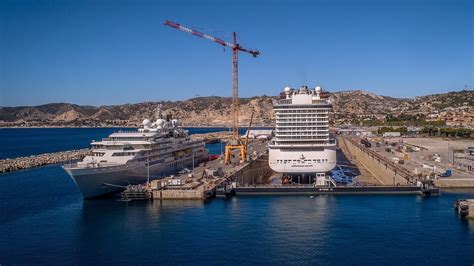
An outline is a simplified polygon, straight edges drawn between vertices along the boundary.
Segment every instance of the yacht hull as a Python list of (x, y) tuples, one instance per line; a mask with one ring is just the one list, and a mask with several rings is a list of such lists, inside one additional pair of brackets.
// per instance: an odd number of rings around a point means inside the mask
[[(84, 199), (90, 199), (122, 191), (124, 186), (146, 183), (149, 170), (149, 174), (150, 180), (160, 179), (164, 177), (175, 173), (184, 168), (188, 168), (192, 167), (192, 162), (186, 161), (179, 161), (177, 160), (173, 162), (151, 165), (148, 170), (145, 163), (127, 164), (118, 166), (87, 168), (73, 168), (66, 165), (62, 167), (71, 177), (80, 191)], [(195, 165), (207, 159), (207, 153), (204, 153), (195, 160)]]

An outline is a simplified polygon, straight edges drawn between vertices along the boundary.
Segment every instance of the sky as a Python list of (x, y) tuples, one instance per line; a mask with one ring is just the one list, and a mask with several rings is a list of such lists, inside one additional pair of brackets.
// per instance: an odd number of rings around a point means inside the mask
[(474, 73), (474, 0), (317, 0), (313, 1), (289, 0), (192, 1), (188, 0), (163, 1), (87, 0), (80, 1), (68, 0), (0, 0), (0, 106), (36, 105), (55, 102), (65, 102), (84, 105), (106, 105), (166, 100), (180, 100), (200, 96), (231, 96), (231, 50), (210, 41), (164, 26), (164, 20), (168, 19), (230, 41), (232, 31), (237, 32), (238, 41), (244, 48), (260, 50), (261, 55), (255, 58), (245, 53), (239, 53), (239, 96), (244, 97), (263, 95), (277, 95), (285, 87), (320, 86), (329, 91), (339, 91), (360, 89), (392, 97), (412, 97), (473, 87)]

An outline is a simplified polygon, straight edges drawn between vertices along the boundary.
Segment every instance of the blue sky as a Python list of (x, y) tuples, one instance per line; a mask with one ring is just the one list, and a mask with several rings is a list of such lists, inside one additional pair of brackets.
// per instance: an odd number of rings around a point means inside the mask
[(59, 0), (55, 1), (1, 0), (0, 5), (0, 106), (33, 105), (56, 102), (97, 105), (131, 103), (149, 101), (186, 99), (197, 96), (231, 96), (231, 53), (215, 43), (163, 26), (163, 20), (169, 19), (229, 40), (231, 31), (236, 31), (243, 46), (262, 51), (257, 59), (241, 52), (239, 59), (239, 92), (242, 97), (261, 95), (276, 95), (286, 86), (298, 87), (304, 83), (312, 87), (320, 85), (330, 91), (361, 89), (388, 96), (406, 97), (451, 91), (473, 86), (474, 5), (472, 0), (452, 0), (322, 1), (139, 1), (108, 0), (88, 1)]

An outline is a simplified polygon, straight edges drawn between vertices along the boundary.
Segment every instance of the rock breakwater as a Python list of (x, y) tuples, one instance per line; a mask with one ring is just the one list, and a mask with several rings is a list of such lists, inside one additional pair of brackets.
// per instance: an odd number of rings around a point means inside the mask
[(26, 169), (45, 165), (61, 163), (78, 160), (80, 160), (92, 152), (88, 149), (79, 149), (81, 150), (62, 151), (64, 152), (48, 153), (42, 154), (25, 157), (21, 157), (10, 159), (6, 159), (0, 160), (0, 173), (11, 172), (23, 169)]
[(191, 135), (192, 138), (195, 139), (202, 139), (207, 143), (213, 143), (222, 141), (226, 141), (230, 139), (232, 137), (232, 133), (227, 131), (221, 131), (217, 132), (212, 132), (208, 133), (196, 134)]

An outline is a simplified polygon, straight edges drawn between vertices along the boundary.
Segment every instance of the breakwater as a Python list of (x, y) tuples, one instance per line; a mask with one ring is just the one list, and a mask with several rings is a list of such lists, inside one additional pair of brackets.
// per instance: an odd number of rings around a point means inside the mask
[(219, 131), (217, 132), (199, 133), (191, 135), (192, 138), (195, 139), (201, 139), (207, 143), (213, 143), (230, 140), (231, 136), (232, 138), (232, 133), (227, 131)]
[(24, 157), (20, 157), (12, 159), (6, 159), (0, 160), (0, 173), (10, 172), (25, 169), (46, 165), (53, 164), (62, 163), (72, 161), (79, 160), (83, 158), (92, 151), (88, 149), (78, 149), (80, 150), (62, 151), (64, 152), (47, 153), (36, 155)]

